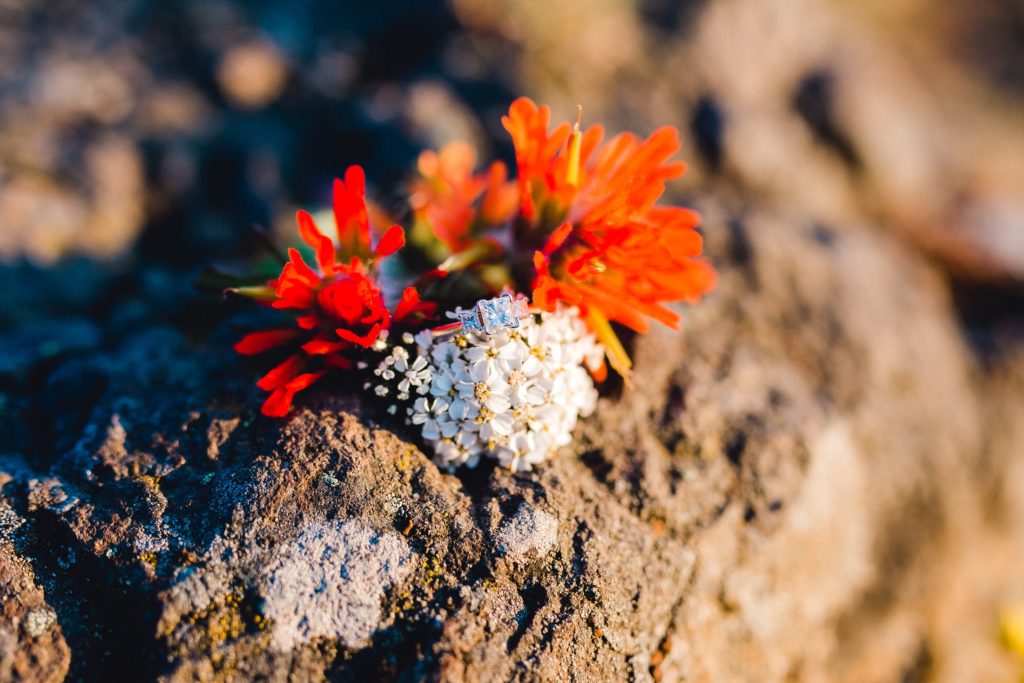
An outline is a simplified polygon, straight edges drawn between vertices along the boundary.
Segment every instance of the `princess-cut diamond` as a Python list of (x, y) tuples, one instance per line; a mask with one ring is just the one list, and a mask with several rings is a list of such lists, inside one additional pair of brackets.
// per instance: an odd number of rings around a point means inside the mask
[(493, 334), (503, 328), (518, 328), (520, 324), (519, 319), (516, 313), (513, 299), (510, 293), (505, 293), (498, 297), (490, 300), (479, 300), (477, 306), (485, 331), (489, 334)]

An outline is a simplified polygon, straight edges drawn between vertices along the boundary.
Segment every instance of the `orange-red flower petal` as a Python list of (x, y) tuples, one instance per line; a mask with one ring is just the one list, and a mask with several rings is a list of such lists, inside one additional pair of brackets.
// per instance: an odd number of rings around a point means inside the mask
[(370, 254), (371, 232), (366, 197), (365, 175), (361, 166), (353, 165), (346, 170), (345, 180), (335, 179), (333, 187), (333, 207), (337, 229), (339, 251), (346, 256), (366, 257)]
[(380, 258), (384, 258), (391, 255), (400, 249), (405, 245), (405, 234), (403, 229), (397, 225), (391, 225), (381, 238), (374, 250), (374, 256)]
[(286, 384), (273, 390), (262, 406), (261, 412), (268, 417), (284, 417), (290, 410), (296, 393), (309, 387), (323, 376), (323, 372), (301, 374)]
[(234, 348), (237, 353), (244, 355), (255, 355), (283, 345), (299, 337), (299, 331), (290, 329), (256, 332), (248, 334), (235, 344)]

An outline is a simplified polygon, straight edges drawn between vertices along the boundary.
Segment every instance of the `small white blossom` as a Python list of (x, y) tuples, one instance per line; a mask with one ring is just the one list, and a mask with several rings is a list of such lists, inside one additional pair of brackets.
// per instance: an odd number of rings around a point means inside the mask
[[(456, 385), (463, 380), (463, 376), (459, 373), (455, 371), (449, 366), (442, 366), (434, 376), (433, 382), (430, 383), (429, 393), (434, 396), (449, 397), (453, 399), (458, 395)], [(466, 378), (468, 381), (468, 374)]]
[(377, 340), (373, 343), (372, 348), (373, 350), (381, 352), (387, 349), (388, 329), (384, 329), (380, 331), (380, 332)]
[(506, 445), (499, 446), (496, 450), (496, 456), (502, 465), (514, 471), (529, 470), (533, 464), (537, 464), (554, 452), (548, 445), (549, 436), (543, 432), (529, 431), (516, 432)]
[(436, 441), (442, 437), (449, 438), (455, 435), (457, 428), (454, 422), (444, 419), (449, 407), (447, 402), (439, 398), (428, 399), (424, 397), (419, 397), (410, 410), (411, 422), (416, 425), (422, 425), (422, 437), (429, 441)]
[[(427, 359), (418, 353), (413, 359), (409, 349), (403, 346), (394, 346), (380, 361), (371, 373), (379, 380), (365, 383), (363, 386), (364, 390), (372, 390), (379, 397), (393, 396), (398, 403), (406, 404), (415, 396), (422, 396), (428, 394), (431, 387), (432, 371)], [(388, 414), (397, 414), (399, 404), (393, 403), (387, 407)]]
[(470, 378), (456, 381), (455, 386), (457, 397), (468, 403), (473, 402), (497, 414), (504, 414), (511, 406), (511, 401), (509, 395), (510, 388), (501, 376), (496, 374), (489, 380), (478, 380)]
[(412, 363), (408, 363), (408, 352), (399, 346), (395, 351), (402, 350), (405, 357), (399, 357), (394, 364), (395, 370), (403, 375), (397, 386), (400, 392), (407, 393), (414, 389), (417, 394), (427, 394), (430, 388), (429, 383), (432, 374), (428, 367), (428, 361), (423, 357), (418, 355)]
[(459, 431), (454, 437), (441, 439), (434, 444), (435, 450), (435, 457), (440, 465), (450, 468), (461, 465), (475, 467), (481, 455), (481, 450), (478, 446), (478, 440), (476, 434), (472, 432), (465, 432)]
[(478, 343), (467, 348), (464, 355), (468, 363), (470, 376), (475, 380), (480, 381), (502, 377), (514, 364), (518, 364), (519, 350), (515, 342), (502, 332), (485, 338)]

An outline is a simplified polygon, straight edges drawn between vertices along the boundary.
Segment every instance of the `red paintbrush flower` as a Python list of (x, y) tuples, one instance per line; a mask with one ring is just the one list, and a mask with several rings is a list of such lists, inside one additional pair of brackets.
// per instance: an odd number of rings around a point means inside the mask
[(508, 181), (508, 172), (504, 162), (493, 162), (485, 172), (474, 173), (476, 154), (466, 142), (457, 141), (449, 144), (437, 152), (430, 150), (421, 153), (418, 162), (419, 177), (412, 183), (410, 201), (416, 217), (426, 222), (433, 234), (445, 244), (452, 254), (467, 248), (479, 234), (507, 222), (514, 214), (519, 199), (515, 184)]
[(395, 224), (387, 229), (375, 246), (371, 246), (371, 230), (365, 195), (365, 177), (359, 165), (347, 169), (344, 181), (336, 180), (334, 186), (334, 211), (337, 233), (337, 243), (320, 231), (309, 213), (300, 210), (297, 215), (299, 237), (315, 251), (316, 267), (308, 265), (297, 249), (289, 249), (289, 259), (278, 276), (262, 287), (242, 288), (234, 291), (262, 301), (274, 308), (294, 310), (297, 314), (294, 327), (251, 333), (235, 344), (235, 351), (245, 355), (257, 354), (283, 346), (295, 347), (295, 352), (261, 378), (257, 386), (270, 393), (261, 409), (268, 416), (283, 416), (289, 411), (295, 394), (309, 387), (332, 369), (350, 369), (353, 364), (353, 355), (374, 345), (384, 331), (399, 325), (406, 326), (433, 314), (436, 305), (421, 300), (415, 287), (405, 288), (393, 311), (389, 309), (375, 277), (379, 262), (401, 248), (405, 242), (403, 229)]
[(559, 301), (579, 307), (585, 320), (605, 346), (613, 368), (627, 376), (632, 363), (608, 322), (613, 320), (640, 332), (648, 331), (650, 317), (675, 329), (681, 318), (664, 303), (681, 300), (694, 301), (714, 287), (716, 275), (711, 265), (700, 259), (702, 239), (697, 230), (699, 215), (685, 208), (655, 205), (665, 190), (665, 182), (684, 174), (685, 164), (668, 160), (681, 148), (676, 128), (663, 127), (644, 140), (626, 132), (601, 145), (604, 129), (595, 125), (584, 131), (565, 122), (549, 132), (550, 110), (522, 97), (512, 104), (503, 122), (515, 144), (523, 223), (519, 241), (543, 246), (533, 254), (536, 276), (532, 285), (535, 304), (552, 311)]

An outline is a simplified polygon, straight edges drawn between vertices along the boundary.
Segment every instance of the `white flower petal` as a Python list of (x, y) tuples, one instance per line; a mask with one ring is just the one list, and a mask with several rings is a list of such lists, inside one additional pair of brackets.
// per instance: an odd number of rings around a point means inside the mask
[(422, 437), (430, 441), (435, 441), (439, 439), (441, 435), (441, 431), (436, 420), (429, 420), (424, 423), (422, 429)]
[(511, 406), (511, 402), (508, 396), (501, 393), (491, 393), (485, 403), (486, 407), (493, 412), (497, 414), (502, 414), (509, 410)]

